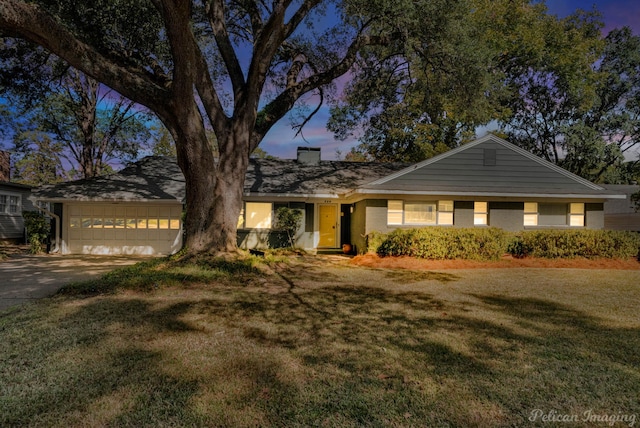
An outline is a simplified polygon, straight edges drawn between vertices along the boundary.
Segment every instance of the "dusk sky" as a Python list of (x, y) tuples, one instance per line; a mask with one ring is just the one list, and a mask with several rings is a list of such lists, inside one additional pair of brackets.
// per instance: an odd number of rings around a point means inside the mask
[[(260, 147), (272, 155), (283, 158), (296, 158), (296, 146), (321, 147), (323, 159), (335, 159), (337, 149), (345, 153), (357, 142), (350, 142), (336, 141), (331, 133), (325, 130), (328, 117), (328, 107), (324, 105), (321, 110), (305, 128), (303, 132), (304, 139), (300, 136), (294, 138), (294, 134), (286, 117), (277, 125), (271, 131), (262, 142)], [(640, 34), (640, 0), (599, 0), (595, 1), (567, 0), (548, 0), (546, 3), (550, 12), (561, 17), (567, 16), (577, 9), (591, 10), (594, 6), (602, 13), (605, 24), (602, 34), (606, 34), (612, 29), (617, 27), (628, 26), (632, 28), (635, 34)]]

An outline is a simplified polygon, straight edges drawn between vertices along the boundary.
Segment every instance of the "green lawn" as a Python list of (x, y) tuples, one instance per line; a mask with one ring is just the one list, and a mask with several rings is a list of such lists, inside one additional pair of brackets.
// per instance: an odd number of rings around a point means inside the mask
[(493, 269), (430, 271), (386, 270), (354, 267), (336, 258), (273, 259), (268, 265), (251, 258), (243, 263), (196, 261), (156, 261), (128, 267), (97, 281), (70, 287), (57, 297), (0, 312), (0, 426), (419, 426), (555, 426), (532, 414), (571, 416), (579, 422), (561, 426), (610, 426), (609, 419), (596, 423), (584, 422), (585, 414), (597, 418), (628, 418), (614, 426), (640, 425), (640, 271), (557, 269)]

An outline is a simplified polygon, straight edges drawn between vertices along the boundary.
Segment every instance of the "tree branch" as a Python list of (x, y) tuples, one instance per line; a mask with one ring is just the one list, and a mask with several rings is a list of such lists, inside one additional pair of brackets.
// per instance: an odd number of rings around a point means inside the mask
[[(215, 40), (230, 77), (234, 94), (237, 96), (245, 84), (244, 76), (237, 55), (231, 42), (227, 28), (224, 13), (225, 4), (223, 0), (211, 0), (205, 2), (205, 12), (207, 16), (214, 35)], [(253, 15), (251, 19), (255, 29), (258, 24), (253, 22), (254, 19)]]
[(390, 39), (384, 36), (374, 36), (361, 34), (352, 42), (342, 60), (326, 71), (312, 75), (292, 86), (288, 87), (272, 101), (264, 107), (257, 121), (255, 131), (258, 141), (262, 139), (275, 123), (283, 117), (294, 105), (301, 96), (311, 91), (327, 84), (346, 73), (356, 61), (358, 52), (362, 47), (372, 45), (380, 45), (387, 44)]
[[(106, 84), (125, 96), (145, 106), (160, 110), (163, 99), (167, 99), (169, 93), (166, 88), (151, 79), (149, 74), (141, 69), (133, 70), (124, 66), (101, 54), (87, 44), (78, 39), (62, 25), (54, 19), (50, 15), (35, 4), (17, 0), (0, 0), (0, 29), (6, 35), (25, 39), (40, 45), (62, 58), (73, 67)], [(164, 81), (164, 86), (170, 86), (170, 81)]]

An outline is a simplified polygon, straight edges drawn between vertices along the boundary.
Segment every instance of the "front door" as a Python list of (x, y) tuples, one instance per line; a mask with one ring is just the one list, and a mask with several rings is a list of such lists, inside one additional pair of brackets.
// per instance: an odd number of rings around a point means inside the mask
[(337, 205), (319, 205), (319, 240), (318, 247), (333, 248), (337, 247), (336, 237), (337, 233)]

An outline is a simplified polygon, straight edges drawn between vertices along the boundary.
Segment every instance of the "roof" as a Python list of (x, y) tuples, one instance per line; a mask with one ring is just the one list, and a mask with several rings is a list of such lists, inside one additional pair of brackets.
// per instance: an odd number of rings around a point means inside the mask
[(244, 190), (246, 195), (256, 195), (265, 194), (289, 196), (298, 195), (306, 195), (320, 197), (335, 197), (351, 191), (372, 181), (382, 178), (407, 166), (407, 164), (395, 163), (368, 163), (333, 161), (321, 161), (316, 164), (300, 163), (295, 160), (263, 159), (251, 159), (245, 181)]
[(130, 165), (116, 173), (104, 176), (44, 186), (33, 191), (33, 198), (54, 201), (73, 200), (88, 201), (156, 201), (165, 200), (184, 201), (185, 195), (184, 177), (174, 158), (159, 156), (150, 156)]
[[(251, 159), (245, 179), (244, 190), (245, 195), (264, 195), (298, 197), (336, 197), (369, 182), (390, 174), (403, 168), (406, 164), (361, 163), (330, 161), (322, 161), (317, 164), (300, 163), (295, 160), (265, 159)], [(128, 166), (119, 172), (106, 176), (44, 186), (34, 191), (34, 198), (55, 201), (74, 200), (85, 201), (153, 201), (166, 200), (185, 201), (185, 186), (184, 177), (177, 164), (175, 158), (158, 156), (150, 156)]]
[[(586, 200), (600, 200), (625, 197), (620, 193), (600, 187), (497, 137), (490, 135), (435, 157), (411, 166), (398, 163), (364, 163), (329, 161), (313, 163), (276, 159), (250, 159), (244, 185), (244, 196), (299, 197), (334, 198), (359, 194), (387, 194), (507, 197), (580, 198)], [(42, 187), (34, 191), (34, 198), (52, 201), (154, 201), (169, 200), (185, 202), (185, 186), (184, 177), (173, 157), (150, 156), (128, 166), (119, 172), (106, 176)], [(487, 150), (493, 153), (493, 165), (487, 166), (482, 161)]]
[(457, 196), (532, 197), (602, 199), (624, 197), (592, 183), (520, 148), (494, 135), (488, 135), (440, 155), (411, 166), (388, 176), (369, 183), (356, 191), (357, 193), (386, 194), (384, 193), (449, 195)]
[(22, 184), (6, 181), (0, 181), (0, 189), (9, 189), (17, 191), (26, 192), (30, 192), (33, 187), (33, 186)]

